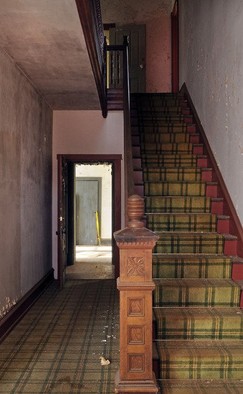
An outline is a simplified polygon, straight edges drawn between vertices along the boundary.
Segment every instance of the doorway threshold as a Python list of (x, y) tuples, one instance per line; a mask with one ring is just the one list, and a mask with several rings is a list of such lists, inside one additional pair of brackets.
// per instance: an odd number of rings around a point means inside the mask
[(98, 262), (106, 262), (111, 264), (112, 260), (112, 247), (110, 246), (102, 246), (97, 245), (93, 246), (87, 245), (81, 245), (83, 246), (78, 245), (77, 247), (76, 245), (76, 262), (91, 262), (89, 263)]

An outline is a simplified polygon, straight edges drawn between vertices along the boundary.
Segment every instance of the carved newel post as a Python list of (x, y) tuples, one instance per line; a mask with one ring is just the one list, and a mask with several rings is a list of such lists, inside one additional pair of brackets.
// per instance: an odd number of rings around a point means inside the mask
[(144, 215), (144, 200), (139, 196), (133, 195), (128, 198), (128, 227), (115, 233), (114, 236), (120, 252), (120, 276), (117, 282), (117, 286), (120, 292), (120, 369), (116, 377), (116, 393), (157, 393), (158, 390), (152, 369), (152, 292), (154, 288), (154, 284), (152, 280), (152, 250), (155, 245), (158, 238), (154, 233), (144, 227), (142, 219)]

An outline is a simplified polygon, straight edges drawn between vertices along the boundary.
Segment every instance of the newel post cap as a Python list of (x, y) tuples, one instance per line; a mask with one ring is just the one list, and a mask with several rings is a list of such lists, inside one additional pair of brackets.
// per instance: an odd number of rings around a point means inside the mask
[(122, 243), (147, 242), (155, 242), (160, 238), (154, 233), (145, 227), (144, 226), (144, 199), (138, 195), (135, 194), (128, 197), (127, 206), (128, 226), (124, 229), (120, 230), (114, 233), (114, 238), (118, 244)]

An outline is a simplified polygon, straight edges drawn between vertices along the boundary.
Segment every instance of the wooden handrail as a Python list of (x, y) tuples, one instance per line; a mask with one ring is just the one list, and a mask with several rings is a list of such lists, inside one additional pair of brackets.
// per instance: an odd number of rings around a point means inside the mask
[(104, 49), (104, 42), (103, 25), (101, 15), (100, 3), (99, 0), (76, 0), (76, 3), (83, 32), (94, 76), (99, 98), (103, 117), (107, 117), (107, 100), (105, 80), (105, 72)]
[[(125, 168), (125, 202), (127, 205), (128, 197), (134, 194), (134, 188), (133, 165), (132, 145), (131, 128), (131, 123), (130, 100), (130, 86), (129, 63), (129, 59), (128, 44), (127, 37), (124, 37), (124, 54), (123, 61), (124, 79), (123, 83), (124, 93), (124, 151), (125, 158), (124, 162)], [(126, 213), (126, 223), (128, 223), (128, 217)]]
[[(123, 98), (124, 120), (124, 159), (125, 193), (125, 206), (127, 206), (128, 197), (134, 194), (134, 189), (133, 166), (132, 149), (131, 126), (130, 99), (130, 86), (129, 63), (129, 46), (128, 41), (126, 36), (124, 36), (124, 40), (122, 45), (104, 45), (107, 52), (122, 52), (122, 64), (116, 66), (123, 70), (122, 77)], [(126, 214), (126, 225), (128, 221), (127, 213)]]

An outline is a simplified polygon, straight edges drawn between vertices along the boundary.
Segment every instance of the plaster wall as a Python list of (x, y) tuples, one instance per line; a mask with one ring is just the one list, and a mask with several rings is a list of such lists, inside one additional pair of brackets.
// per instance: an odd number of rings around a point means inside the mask
[(51, 230), (51, 154), (52, 112), (11, 60), (5, 53), (0, 52), (0, 164), (0, 224), (1, 228), (0, 247), (0, 272), (1, 276), (0, 295), (0, 319), (10, 310), (12, 306), (34, 286), (51, 268), (51, 244), (50, 240)]
[(162, 12), (160, 15), (147, 21), (146, 26), (146, 39), (147, 43), (146, 50), (146, 90), (148, 93), (163, 92), (171, 92), (171, 23), (170, 16)]
[[(108, 154), (120, 154), (123, 156), (124, 149), (123, 120), (123, 111), (110, 111), (106, 119), (102, 117), (101, 111), (86, 111), (54, 111), (53, 118), (53, 185), (52, 189), (53, 197), (53, 226), (52, 230), (53, 258), (53, 267), (55, 271), (55, 277), (57, 277), (57, 238), (56, 234), (57, 226), (57, 154)], [(123, 161), (122, 163), (122, 194), (121, 198), (122, 208), (121, 217), (124, 218), (124, 200)]]
[(243, 224), (243, 206), (242, 202), (243, 188), (243, 65), (243, 0), (230, 1), (226, 0), (180, 0), (180, 84), (186, 83), (215, 156), (217, 162), (241, 221)]

